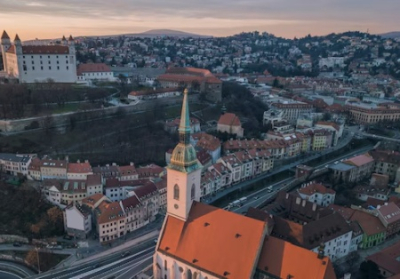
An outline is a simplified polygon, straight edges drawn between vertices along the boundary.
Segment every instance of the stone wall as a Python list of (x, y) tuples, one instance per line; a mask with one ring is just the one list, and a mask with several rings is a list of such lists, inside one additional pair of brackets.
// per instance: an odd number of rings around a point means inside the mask
[[(0, 132), (5, 135), (22, 132), (32, 125), (41, 128), (46, 127), (51, 119), (51, 127), (64, 127), (70, 124), (70, 117), (74, 117), (77, 121), (88, 121), (106, 117), (110, 117), (116, 114), (119, 109), (123, 109), (126, 113), (130, 113), (151, 110), (158, 105), (178, 105), (182, 103), (182, 96), (177, 96), (179, 97), (164, 98), (143, 102), (136, 105), (113, 106), (105, 108), (58, 114), (53, 114), (48, 116), (44, 116), (12, 120), (0, 120)], [(188, 97), (190, 102), (197, 102), (199, 95), (192, 95)]]

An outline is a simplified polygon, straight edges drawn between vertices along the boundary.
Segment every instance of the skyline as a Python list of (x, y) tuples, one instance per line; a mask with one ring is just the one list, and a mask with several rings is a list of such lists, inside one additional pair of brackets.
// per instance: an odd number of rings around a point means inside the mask
[(143, 0), (135, 0), (134, 3), (128, 0), (116, 0), (112, 1), (98, 0), (94, 1), (62, 0), (56, 2), (48, 0), (29, 1), (31, 0), (10, 1), (0, 0), (0, 30), (6, 30), (12, 38), (18, 33), (22, 40), (59, 38), (63, 35), (83, 36), (110, 35), (129, 33), (138, 33), (154, 29), (171, 29), (204, 35), (219, 36), (227, 36), (243, 32), (254, 31), (267, 32), (284, 38), (302, 37), (308, 34), (315, 35), (324, 35), (349, 31), (359, 31), (377, 34), (394, 31), (400, 23), (396, 13), (400, 6), (400, 2), (392, 0), (385, 1), (385, 5), (371, 0), (354, 0), (350, 2), (343, 0), (330, 1), (294, 0), (233, 0), (229, 2), (225, 0), (218, 1), (204, 0), (200, 4), (187, 1), (175, 0), (162, 1), (158, 0), (147, 1)]

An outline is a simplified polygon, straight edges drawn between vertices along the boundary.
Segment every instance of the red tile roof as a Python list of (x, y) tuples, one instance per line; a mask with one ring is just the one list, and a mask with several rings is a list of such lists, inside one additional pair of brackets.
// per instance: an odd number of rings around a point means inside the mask
[(150, 196), (152, 196), (158, 193), (158, 189), (154, 183), (150, 181), (149, 182), (142, 186), (134, 190), (135, 195), (136, 195), (139, 200), (145, 199)]
[(255, 267), (254, 259), (256, 259), (264, 239), (264, 235), (266, 227), (264, 222), (260, 221), (197, 202), (193, 202), (187, 222), (167, 215), (164, 228), (159, 241), (158, 251), (168, 255), (172, 255), (178, 259), (210, 273), (219, 278), (238, 278), (236, 279), (252, 278)]
[(88, 205), (88, 206), (92, 207), (100, 200), (106, 196), (102, 195), (104, 194), (98, 193), (96, 194), (95, 194), (91, 196), (87, 197), (82, 200), (82, 204)]
[(130, 210), (134, 208), (135, 208), (140, 205), (140, 202), (136, 196), (132, 196), (128, 198), (121, 201), (122, 205), (124, 209), (129, 211)]
[(379, 206), (378, 206), (377, 210), (384, 220), (389, 224), (395, 223), (400, 221), (400, 208), (393, 202), (389, 202), (389, 203)]
[[(22, 46), (22, 53), (25, 54), (42, 54), (46, 55), (47, 54), (69, 54), (69, 50), (68, 46), (54, 45), (30, 45), (28, 46)], [(7, 52), (10, 53), (15, 53), (15, 47), (13, 44), (8, 50)]]
[(400, 242), (397, 243), (385, 249), (378, 252), (367, 257), (367, 260), (370, 260), (374, 262), (381, 268), (393, 274), (400, 274), (400, 263), (398, 259), (400, 258)]
[(218, 121), (218, 125), (239, 126), (241, 126), (241, 123), (239, 119), (235, 114), (231, 113), (226, 113), (222, 115), (221, 116)]
[(313, 183), (311, 184), (306, 186), (299, 189), (298, 192), (305, 195), (313, 195), (314, 193), (327, 194), (335, 194), (335, 191), (329, 188), (328, 188), (321, 184), (317, 183)]
[(132, 164), (133, 165), (121, 166), (119, 168), (120, 172), (120, 176), (125, 176), (136, 175), (137, 173), (135, 166)]
[(124, 218), (124, 213), (121, 207), (119, 202), (110, 202), (104, 201), (98, 206), (97, 211), (97, 220), (98, 224), (102, 224), (111, 222), (119, 220), (123, 218)]
[(79, 64), (78, 67), (77, 71), (77, 75), (81, 75), (84, 73), (103, 72), (111, 72), (111, 70), (109, 66), (103, 63), (90, 63), (86, 64)]
[(353, 157), (345, 161), (344, 162), (344, 163), (355, 166), (359, 166), (358, 167), (372, 162), (375, 160), (367, 153), (368, 154), (364, 154)]
[(337, 279), (331, 261), (327, 256), (322, 259), (319, 259), (316, 253), (294, 245), (274, 237), (269, 236), (265, 238), (260, 255), (257, 267), (260, 271), (278, 278), (320, 279)]
[(102, 184), (102, 178), (100, 174), (90, 174), (88, 175), (87, 176), (87, 181), (86, 179), (87, 186), (97, 186)]
[(378, 218), (365, 212), (357, 210), (355, 210), (353, 214), (350, 219), (350, 220), (355, 221), (357, 221), (363, 230), (366, 235), (371, 236), (376, 234), (385, 232), (386, 230), (382, 223), (381, 222)]
[(212, 135), (202, 132), (201, 133), (197, 133), (192, 135), (193, 139), (197, 140), (196, 146), (200, 147), (208, 151), (214, 151), (219, 148), (220, 148), (221, 144), (220, 140), (216, 137)]
[(82, 163), (68, 163), (68, 173), (87, 173), (92, 172), (92, 169), (90, 163), (86, 162)]

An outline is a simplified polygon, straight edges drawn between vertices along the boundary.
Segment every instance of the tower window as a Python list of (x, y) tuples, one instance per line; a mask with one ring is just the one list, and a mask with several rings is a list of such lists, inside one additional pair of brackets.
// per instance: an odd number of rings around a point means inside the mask
[(193, 184), (191, 188), (191, 199), (193, 200), (195, 197), (195, 184)]
[(174, 198), (175, 200), (179, 200), (179, 186), (176, 184), (175, 183), (174, 190)]

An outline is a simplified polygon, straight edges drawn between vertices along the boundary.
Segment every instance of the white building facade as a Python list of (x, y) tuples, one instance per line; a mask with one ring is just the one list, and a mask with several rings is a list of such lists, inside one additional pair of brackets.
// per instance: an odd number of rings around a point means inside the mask
[(46, 82), (50, 80), (57, 83), (74, 83), (77, 81), (76, 68), (76, 52), (73, 39), (71, 35), (68, 41), (63, 37), (60, 45), (23, 45), (17, 34), (12, 45), (8, 34), (4, 31), (1, 40), (1, 48), (3, 59), (4, 69), (8, 77), (17, 79), (22, 83)]

